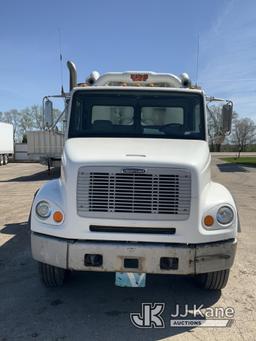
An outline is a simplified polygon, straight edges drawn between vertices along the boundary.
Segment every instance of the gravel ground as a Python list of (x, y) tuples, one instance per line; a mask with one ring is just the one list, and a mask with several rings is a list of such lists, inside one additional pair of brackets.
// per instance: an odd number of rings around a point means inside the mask
[[(34, 192), (49, 179), (44, 166), (36, 164), (11, 164), (0, 168), (0, 340), (166, 340), (181, 340), (184, 336), (189, 340), (256, 340), (256, 230), (256, 169), (225, 164), (213, 157), (212, 168), (213, 180), (224, 184), (232, 191), (239, 208), (242, 232), (239, 236), (238, 252), (227, 287), (221, 292), (208, 292), (195, 287), (192, 278), (172, 276), (147, 276), (147, 288), (119, 288), (114, 286), (114, 275), (106, 273), (76, 273), (72, 275), (65, 287), (56, 289), (46, 289), (40, 282), (38, 278), (37, 264), (31, 259), (27, 221)], [(129, 313), (140, 311), (142, 302), (163, 302), (166, 306), (163, 316), (167, 323), (177, 304), (183, 306), (187, 303), (190, 308), (194, 305), (208, 307), (233, 307), (235, 311), (234, 322), (230, 328), (174, 328), (167, 325), (161, 329), (137, 329), (130, 322)]]

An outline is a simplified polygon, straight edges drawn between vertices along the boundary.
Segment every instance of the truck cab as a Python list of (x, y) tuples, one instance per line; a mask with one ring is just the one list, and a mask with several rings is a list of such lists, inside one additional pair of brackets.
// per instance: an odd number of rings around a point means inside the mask
[[(210, 169), (211, 157), (208, 146), (206, 97), (203, 90), (193, 86), (185, 73), (180, 77), (170, 74), (159, 74), (151, 72), (135, 72), (111, 73), (100, 76), (95, 72), (83, 84), (77, 84), (75, 65), (69, 61), (70, 79), (70, 91), (65, 98), (67, 106), (65, 140), (61, 163), (61, 175), (59, 179), (49, 181), (36, 193), (31, 210), (31, 242), (33, 258), (38, 262), (44, 284), (51, 286), (63, 285), (67, 271), (103, 271), (142, 276), (148, 273), (161, 274), (193, 275), (200, 285), (207, 289), (222, 289), (226, 284), (235, 256), (238, 225), (238, 212), (231, 193), (223, 186), (212, 181)], [(230, 130), (232, 105), (227, 101), (223, 106), (223, 135)]]

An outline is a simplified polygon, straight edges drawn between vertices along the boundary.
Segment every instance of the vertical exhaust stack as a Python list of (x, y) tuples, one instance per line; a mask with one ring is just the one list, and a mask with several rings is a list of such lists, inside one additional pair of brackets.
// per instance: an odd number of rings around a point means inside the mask
[(70, 91), (75, 87), (77, 86), (77, 73), (75, 64), (71, 61), (68, 61), (67, 64), (68, 70), (69, 68), (70, 78)]

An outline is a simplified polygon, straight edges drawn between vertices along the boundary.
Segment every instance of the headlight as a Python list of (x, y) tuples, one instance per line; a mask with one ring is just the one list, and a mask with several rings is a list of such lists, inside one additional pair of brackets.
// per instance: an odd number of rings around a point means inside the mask
[(217, 213), (216, 217), (218, 222), (223, 225), (227, 225), (227, 224), (231, 223), (234, 217), (234, 213), (232, 209), (230, 207), (226, 206), (221, 206), (223, 207), (220, 207)]
[(41, 201), (36, 205), (36, 209), (35, 209), (37, 214), (40, 218), (45, 219), (49, 218), (51, 214), (51, 209), (49, 203), (45, 201)]

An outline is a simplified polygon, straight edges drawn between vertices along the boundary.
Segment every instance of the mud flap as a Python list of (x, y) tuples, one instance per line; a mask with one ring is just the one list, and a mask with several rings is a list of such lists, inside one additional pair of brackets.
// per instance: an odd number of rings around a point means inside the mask
[(115, 279), (115, 285), (121, 287), (145, 287), (146, 285), (146, 273), (135, 273), (127, 272), (129, 273), (120, 272), (116, 272)]

